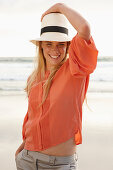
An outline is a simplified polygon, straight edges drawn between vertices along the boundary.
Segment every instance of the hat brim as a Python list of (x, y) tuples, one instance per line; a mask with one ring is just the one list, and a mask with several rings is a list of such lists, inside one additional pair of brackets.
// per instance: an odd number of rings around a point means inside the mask
[(69, 38), (66, 34), (58, 33), (53, 32), (55, 33), (50, 32), (52, 33), (46, 33), (42, 34), (40, 38), (38, 38), (30, 40), (30, 42), (31, 42), (37, 46), (39, 45), (39, 41), (52, 41), (63, 42), (67, 42), (71, 41), (71, 40), (70, 36)]

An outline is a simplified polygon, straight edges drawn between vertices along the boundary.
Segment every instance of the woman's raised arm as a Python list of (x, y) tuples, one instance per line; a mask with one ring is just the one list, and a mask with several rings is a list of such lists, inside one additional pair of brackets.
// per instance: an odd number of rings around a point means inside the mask
[(91, 36), (89, 23), (77, 12), (69, 7), (63, 3), (58, 3), (56, 4), (51, 7), (46, 11), (43, 14), (41, 18), (41, 21), (43, 17), (47, 14), (48, 14), (52, 12), (59, 12), (65, 15), (65, 16), (73, 27), (75, 28), (79, 35), (80, 36), (87, 41), (89, 40)]

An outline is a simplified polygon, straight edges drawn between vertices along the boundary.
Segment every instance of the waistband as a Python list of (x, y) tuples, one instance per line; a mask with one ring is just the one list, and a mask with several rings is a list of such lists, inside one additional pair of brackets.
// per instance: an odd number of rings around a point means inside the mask
[(36, 160), (37, 159), (42, 161), (47, 162), (51, 164), (55, 164), (55, 162), (58, 163), (67, 163), (68, 164), (74, 162), (78, 160), (78, 156), (77, 153), (74, 154), (70, 156), (55, 156), (49, 155), (42, 153), (41, 153), (37, 151), (31, 151), (24, 149), (23, 148), (23, 152), (27, 155), (34, 157), (32, 158)]

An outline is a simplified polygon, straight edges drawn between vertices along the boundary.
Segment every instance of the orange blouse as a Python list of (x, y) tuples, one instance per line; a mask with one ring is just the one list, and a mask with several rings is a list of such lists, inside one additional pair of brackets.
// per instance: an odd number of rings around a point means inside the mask
[[(38, 104), (41, 103), (42, 99), (43, 89), (43, 85), (44, 81), (39, 82), (38, 84), (34, 84), (31, 89), (30, 94), (28, 98), (28, 110), (26, 115), (24, 119), (22, 131), (23, 140), (27, 139), (26, 140), (24, 148), (28, 150), (35, 151), (45, 150), (46, 149), (59, 144), (68, 140), (74, 136), (76, 146), (77, 145), (82, 143), (82, 105), (84, 101), (86, 94), (89, 82), (89, 74), (93, 72), (96, 67), (97, 61), (98, 51), (95, 46), (92, 36), (88, 42), (86, 41), (77, 34), (72, 40), (69, 49), (69, 57), (63, 65), (59, 69), (56, 73), (53, 79), (52, 84), (48, 96), (46, 100), (42, 106), (38, 108)], [(45, 80), (47, 79), (50, 73), (48, 70), (45, 75)]]

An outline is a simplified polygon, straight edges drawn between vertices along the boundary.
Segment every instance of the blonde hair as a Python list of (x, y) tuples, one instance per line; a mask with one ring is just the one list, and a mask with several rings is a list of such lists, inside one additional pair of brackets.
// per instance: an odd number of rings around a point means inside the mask
[[(36, 46), (36, 57), (34, 59), (34, 65), (35, 67), (33, 71), (28, 78), (27, 81), (26, 87), (24, 89), (26, 93), (27, 91), (27, 97), (29, 97), (30, 91), (34, 84), (44, 80), (46, 69), (46, 61), (43, 55), (42, 49), (41, 46), (41, 42), (39, 42), (39, 47)], [(39, 105), (39, 107), (44, 103), (48, 95), (52, 82), (53, 78), (54, 78), (55, 74), (60, 67), (62, 66), (65, 61), (66, 61), (69, 47), (70, 43), (71, 42), (67, 42), (67, 47), (65, 56), (61, 62), (57, 65), (56, 64), (50, 73), (49, 77), (48, 78), (43, 86), (43, 90), (44, 90), (43, 94), (42, 101)]]

